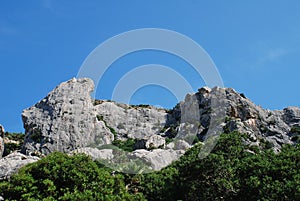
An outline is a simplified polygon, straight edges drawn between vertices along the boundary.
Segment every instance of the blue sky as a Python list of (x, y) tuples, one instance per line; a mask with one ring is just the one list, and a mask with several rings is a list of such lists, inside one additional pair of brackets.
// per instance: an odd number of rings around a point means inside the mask
[[(81, 65), (90, 52), (101, 43), (113, 36), (132, 29), (149, 28), (158, 28), (169, 29), (183, 34), (191, 38), (203, 47), (213, 59), (223, 79), (225, 86), (234, 88), (238, 91), (243, 93), (257, 104), (270, 109), (281, 109), (287, 106), (300, 106), (299, 80), (300, 70), (300, 2), (296, 0), (284, 1), (262, 0), (244, 1), (230, 0), (226, 1), (178, 0), (151, 1), (131, 0), (108, 1), (98, 0), (81, 1), (77, 0), (2, 0), (0, 4), (0, 63), (1, 69), (0, 90), (1, 94), (0, 105), (0, 122), (8, 131), (23, 132), (21, 117), (22, 110), (33, 105), (44, 97), (57, 85), (61, 82), (76, 76)], [(204, 85), (203, 81), (197, 77), (186, 63), (173, 55), (156, 51), (146, 51), (133, 53), (122, 58), (115, 62), (101, 81), (103, 87), (96, 92), (96, 97), (103, 99), (109, 98), (114, 85), (122, 74), (139, 65), (154, 63), (165, 65), (174, 69), (184, 76), (188, 76), (194, 90)], [(133, 104), (144, 103), (172, 107), (176, 102), (173, 95), (165, 89), (155, 86), (149, 86), (137, 91), (132, 101)]]

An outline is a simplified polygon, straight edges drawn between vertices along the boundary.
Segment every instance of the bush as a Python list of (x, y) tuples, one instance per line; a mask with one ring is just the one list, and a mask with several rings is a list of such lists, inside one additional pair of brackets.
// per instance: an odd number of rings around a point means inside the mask
[(254, 154), (248, 152), (249, 146), (244, 143), (245, 135), (234, 132), (227, 134), (222, 134), (212, 153), (203, 159), (199, 159), (199, 153), (201, 148), (201, 144), (197, 144), (192, 148), (187, 151), (185, 155), (168, 167), (160, 171), (139, 177), (138, 182), (140, 186), (138, 187), (148, 200), (248, 200), (300, 200), (300, 146), (285, 146), (279, 154), (275, 154), (271, 149), (263, 151), (258, 151)]
[(7, 138), (9, 140), (16, 141), (14, 142), (5, 143), (5, 149), (3, 155), (4, 156), (6, 156), (13, 152), (13, 151), (20, 150), (23, 144), (25, 135), (22, 133), (13, 133), (5, 132), (5, 138)]
[[(116, 173), (112, 174), (110, 170), (101, 163), (97, 164), (85, 155), (68, 156), (61, 153), (54, 153), (36, 163), (31, 164), (23, 168), (8, 181), (0, 183), (0, 191), (3, 197), (9, 200), (112, 200), (152, 200), (239, 200), (300, 200), (300, 145), (292, 146), (284, 146), (279, 154), (274, 154), (273, 149), (261, 150), (256, 148), (254, 153), (248, 153), (250, 147), (243, 142), (247, 136), (235, 132), (221, 135), (217, 144), (211, 153), (204, 160), (198, 157), (203, 144), (199, 143), (190, 149), (178, 160), (160, 171), (144, 174), (133, 175)], [(138, 163), (131, 163), (129, 169), (140, 168)]]
[(128, 139), (124, 141), (120, 140), (115, 140), (111, 143), (115, 146), (125, 151), (132, 152), (134, 150), (134, 146), (136, 142), (136, 140), (131, 138), (128, 138)]
[(142, 196), (139, 194), (134, 195), (127, 192), (123, 180), (123, 176), (119, 174), (112, 176), (110, 172), (106, 169), (98, 167), (89, 157), (82, 155), (69, 156), (62, 153), (54, 153), (37, 162), (21, 168), (18, 174), (14, 175), (9, 182), (4, 182), (0, 183), (0, 191), (5, 199), (12, 200), (83, 200), (142, 200)]

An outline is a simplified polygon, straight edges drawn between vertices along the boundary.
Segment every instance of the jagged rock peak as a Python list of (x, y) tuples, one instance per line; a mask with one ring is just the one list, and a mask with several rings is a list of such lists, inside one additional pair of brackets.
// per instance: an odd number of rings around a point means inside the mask
[(145, 105), (134, 106), (130, 105), (101, 100), (96, 101), (91, 98), (90, 94), (94, 88), (93, 81), (87, 78), (74, 79), (62, 83), (37, 104), (23, 112), (23, 119), (26, 135), (23, 152), (28, 154), (37, 152), (42, 154), (46, 154), (56, 151), (69, 152), (79, 148), (90, 147), (98, 147), (105, 144), (110, 144), (114, 139), (125, 140), (130, 138), (137, 139), (139, 143), (136, 147), (147, 149), (154, 139), (158, 146), (167, 147), (163, 138), (175, 138), (186, 141), (190, 146), (193, 141), (193, 136), (187, 136), (187, 132), (198, 136), (199, 140), (204, 140), (212, 127), (220, 126), (225, 133), (236, 130), (248, 134), (253, 141), (249, 142), (260, 146), (260, 140), (263, 139), (270, 142), (276, 151), (280, 150), (282, 144), (294, 144), (292, 138), (296, 135), (293, 131), (298, 130), (294, 128), (300, 125), (300, 109), (296, 107), (291, 107), (278, 111), (265, 110), (231, 88), (223, 88), (215, 87), (211, 89), (207, 87), (200, 88), (197, 93), (187, 95), (185, 99), (170, 111)]
[(97, 114), (93, 104), (90, 94), (94, 89), (93, 81), (87, 78), (77, 79), (74, 78), (69, 81), (60, 84), (43, 99), (35, 105), (23, 111), (22, 115), (25, 131), (26, 132), (24, 146), (22, 151), (27, 154), (37, 152), (41, 154), (48, 154), (54, 151), (69, 152), (79, 147), (85, 147), (97, 141), (100, 145), (110, 143), (113, 139), (113, 134), (105, 127), (104, 123), (97, 120)]

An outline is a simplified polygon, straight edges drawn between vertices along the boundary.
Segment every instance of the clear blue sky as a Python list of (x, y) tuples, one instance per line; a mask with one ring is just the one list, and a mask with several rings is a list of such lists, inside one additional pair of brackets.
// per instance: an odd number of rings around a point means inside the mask
[[(269, 109), (281, 109), (289, 105), (300, 106), (300, 95), (299, 91), (300, 83), (300, 1), (294, 0), (284, 1), (262, 0), (243, 1), (233, 0), (224, 1), (180, 0), (153, 0), (149, 1), (133, 0), (106, 1), (98, 0), (81, 1), (77, 0), (1, 0), (0, 5), (0, 64), (1, 68), (0, 89), (1, 94), (0, 105), (0, 122), (8, 131), (23, 132), (21, 117), (22, 110), (34, 104), (43, 98), (57, 85), (61, 82), (76, 76), (81, 64), (90, 52), (103, 41), (117, 34), (134, 29), (145, 28), (161, 28), (173, 30), (186, 35), (201, 45), (211, 56), (219, 70), (226, 87), (231, 87), (243, 93), (257, 104)], [(181, 73), (191, 76), (191, 80), (199, 80), (191, 83), (195, 91), (203, 82), (191, 73), (185, 72), (186, 64), (174, 56), (160, 52), (148, 51), (148, 52), (131, 54), (117, 61), (113, 66), (124, 66), (123, 73), (138, 65), (156, 63), (172, 67)], [(171, 107), (176, 102), (171, 94), (158, 87), (146, 88), (137, 91), (133, 103), (146, 103)], [(107, 72), (103, 83), (107, 87), (97, 94), (97, 98), (107, 98), (119, 75), (113, 67)]]

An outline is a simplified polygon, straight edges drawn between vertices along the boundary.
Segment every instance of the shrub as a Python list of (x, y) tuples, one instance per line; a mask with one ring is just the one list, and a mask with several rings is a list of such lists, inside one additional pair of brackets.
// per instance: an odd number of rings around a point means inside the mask
[(139, 194), (134, 195), (127, 192), (123, 180), (123, 176), (119, 174), (112, 176), (108, 169), (100, 168), (88, 157), (84, 155), (77, 155), (71, 156), (61, 153), (54, 153), (37, 162), (21, 168), (18, 174), (14, 175), (9, 182), (4, 182), (0, 183), (0, 191), (5, 199), (12, 200), (84, 200), (141, 200), (142, 196)]

